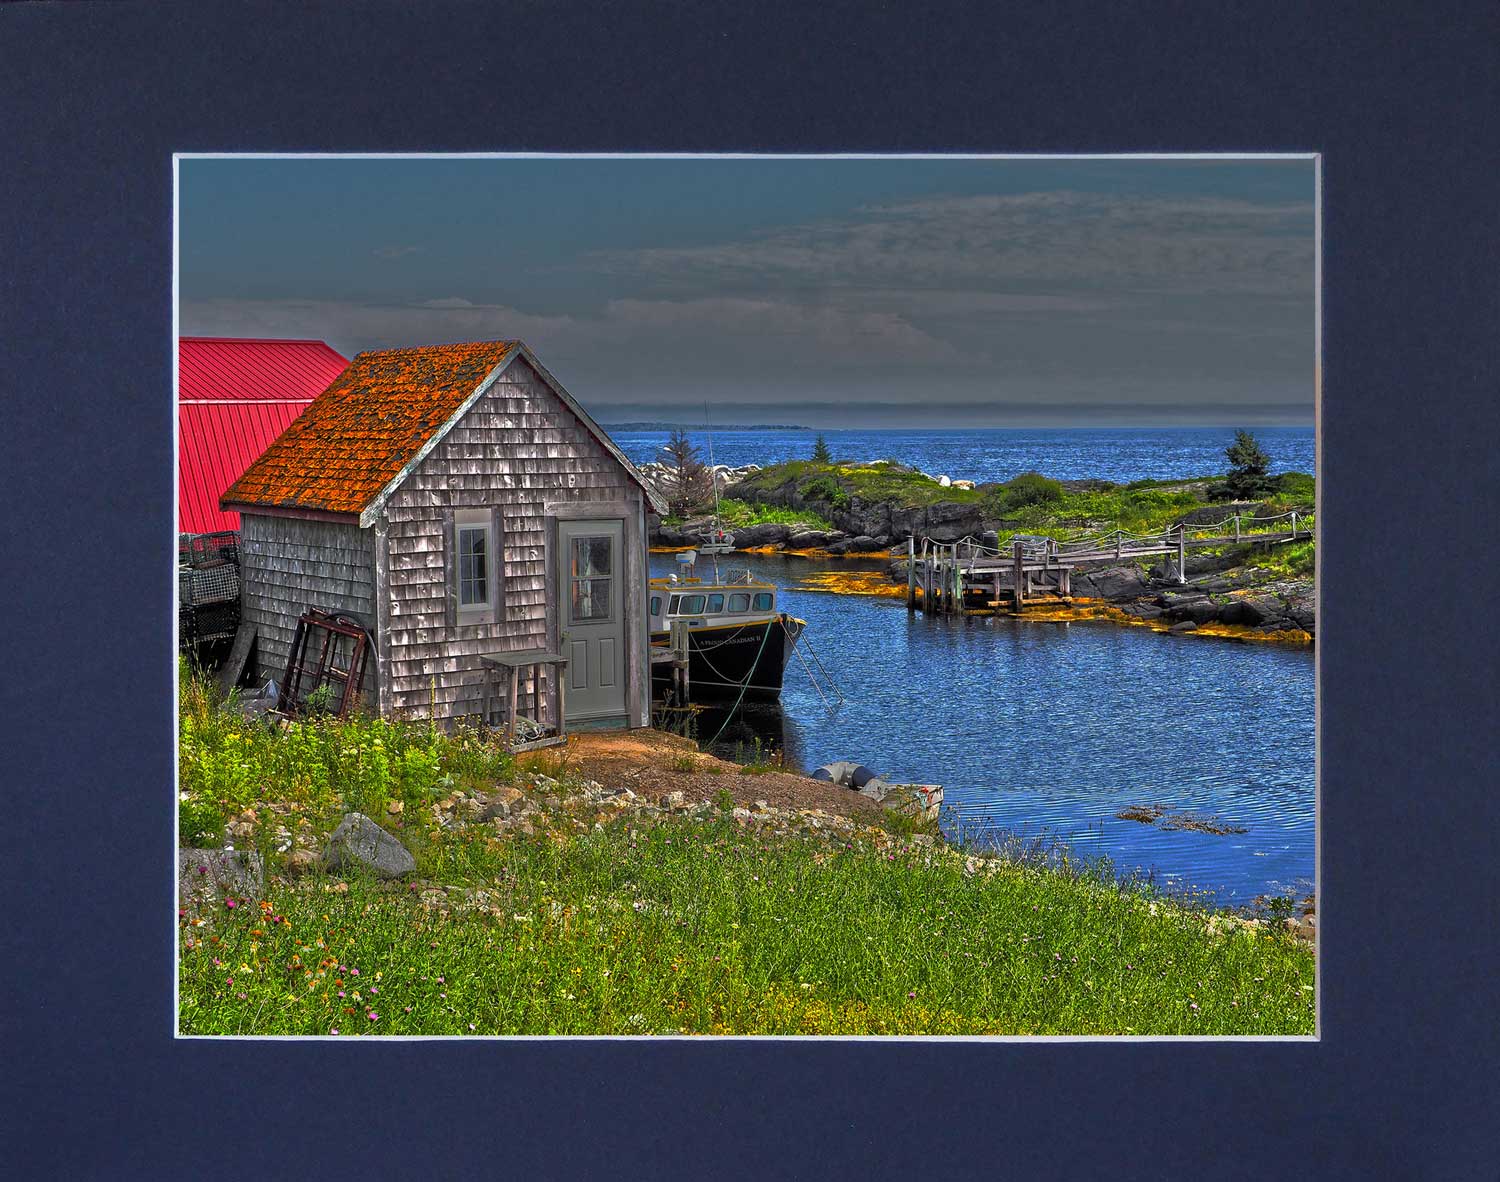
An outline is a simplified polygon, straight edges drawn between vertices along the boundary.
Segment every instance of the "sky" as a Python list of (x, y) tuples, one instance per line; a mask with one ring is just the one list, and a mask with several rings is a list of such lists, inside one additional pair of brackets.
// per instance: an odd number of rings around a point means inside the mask
[(1315, 388), (1315, 162), (1311, 159), (1162, 160), (1158, 159), (229, 158), (179, 160), (179, 330), (185, 335), (321, 338), (347, 356), (366, 349), (518, 337), (601, 422), (644, 420), (733, 423), (793, 423), (814, 426), (1071, 426), (1311, 423)]

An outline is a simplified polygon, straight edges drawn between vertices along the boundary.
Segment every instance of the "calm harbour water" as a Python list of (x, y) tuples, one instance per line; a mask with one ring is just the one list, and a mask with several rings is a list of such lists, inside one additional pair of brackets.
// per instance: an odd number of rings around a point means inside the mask
[[(897, 781), (943, 783), (948, 806), (1021, 835), (1063, 839), (1085, 856), (1108, 856), (1120, 872), (1152, 872), (1165, 889), (1210, 891), (1223, 905), (1247, 904), (1260, 893), (1307, 893), (1314, 875), (1314, 657), (1309, 650), (1170, 636), (1104, 623), (1042, 623), (1000, 617), (934, 618), (908, 614), (901, 600), (799, 590), (799, 579), (817, 568), (803, 558), (735, 554), (723, 566), (747, 568), (782, 587), (782, 608), (808, 621), (807, 637), (846, 698), (830, 711), (793, 655), (780, 705), (759, 708), (733, 721), (716, 750), (732, 757), (757, 735), (784, 748), (790, 763), (808, 769), (838, 759), (856, 760)], [(1217, 818), (1249, 830), (1232, 836), (1170, 831), (1114, 817), (1130, 805), (1153, 805)], [(670, 556), (652, 555), (653, 574), (665, 574), (676, 566)], [(845, 569), (874, 569), (870, 561), (848, 560)]]
[[(903, 430), (823, 430), (834, 457), (852, 460), (894, 459), (933, 474), (977, 481), (1004, 481), (1033, 469), (1055, 479), (1101, 478), (1121, 483), (1139, 479), (1175, 479), (1224, 472), (1228, 466), (1224, 451), (1234, 440), (1234, 427)], [(817, 431), (717, 429), (711, 433), (713, 460), (735, 468), (752, 462), (764, 466), (789, 460), (810, 458)], [(1255, 427), (1252, 432), (1272, 459), (1271, 471), (1314, 472), (1314, 430), (1309, 427)], [(612, 431), (610, 435), (631, 460), (641, 464), (659, 459), (668, 431)], [(707, 460), (710, 438), (701, 428), (684, 427)]]

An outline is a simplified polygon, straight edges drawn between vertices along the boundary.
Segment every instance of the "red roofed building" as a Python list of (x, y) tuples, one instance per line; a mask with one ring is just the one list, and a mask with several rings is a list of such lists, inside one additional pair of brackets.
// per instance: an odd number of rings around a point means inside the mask
[(179, 441), (179, 532), (202, 533), (239, 529), (239, 514), (219, 507), (219, 498), (318, 395), (344, 371), (349, 361), (322, 341), (191, 337), (180, 337), (178, 391)]

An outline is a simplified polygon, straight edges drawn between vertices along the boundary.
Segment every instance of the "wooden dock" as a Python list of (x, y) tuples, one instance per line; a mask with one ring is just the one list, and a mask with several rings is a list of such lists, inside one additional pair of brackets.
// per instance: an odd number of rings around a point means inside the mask
[(932, 614), (955, 614), (970, 610), (1007, 610), (1020, 613), (1027, 607), (1071, 603), (1071, 571), (1080, 564), (1107, 561), (1125, 561), (1145, 556), (1168, 556), (1175, 559), (1178, 583), (1184, 583), (1187, 551), (1247, 542), (1270, 545), (1313, 538), (1312, 524), (1308, 517), (1294, 512), (1263, 518), (1233, 515), (1217, 522), (1200, 525), (1181, 525), (1153, 535), (1134, 535), (1118, 530), (1066, 540), (1032, 536), (1016, 536), (1005, 549), (989, 547), (970, 537), (950, 544), (907, 538), (907, 610)]

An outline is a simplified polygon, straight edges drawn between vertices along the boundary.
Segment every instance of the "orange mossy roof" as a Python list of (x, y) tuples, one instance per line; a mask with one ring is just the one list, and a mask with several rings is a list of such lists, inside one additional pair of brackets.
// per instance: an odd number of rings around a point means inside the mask
[(496, 341), (373, 351), (358, 354), (349, 365), (223, 494), (223, 505), (255, 505), (357, 514), (366, 508), (458, 410), (488, 375), (519, 347), (519, 341)]

